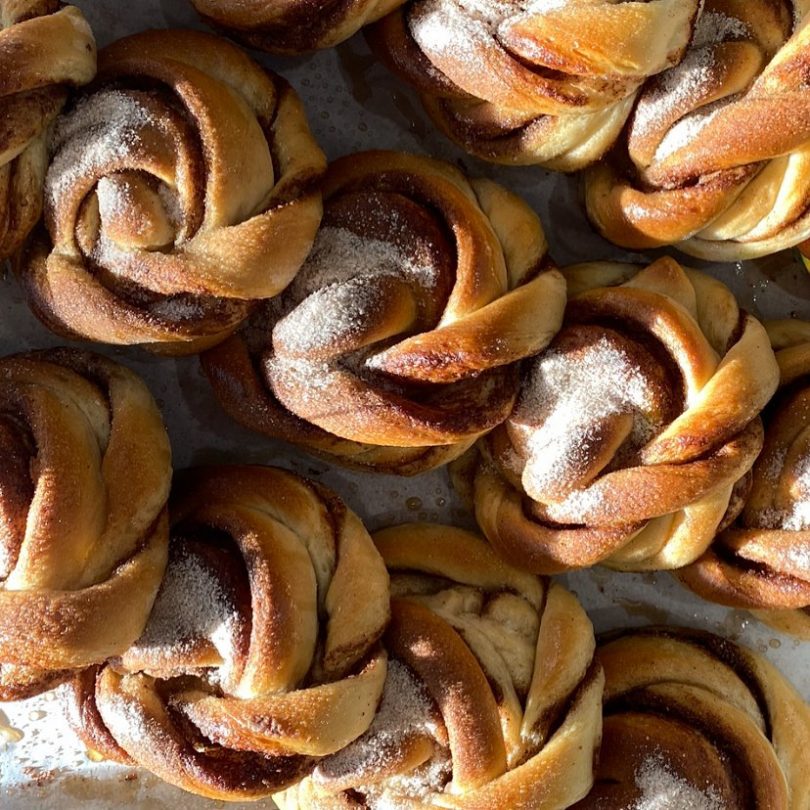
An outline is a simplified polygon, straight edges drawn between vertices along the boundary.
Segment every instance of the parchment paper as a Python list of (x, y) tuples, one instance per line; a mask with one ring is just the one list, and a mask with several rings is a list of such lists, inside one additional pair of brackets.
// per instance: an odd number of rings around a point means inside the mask
[[(313, 130), (330, 159), (366, 148), (393, 148), (440, 156), (477, 175), (491, 176), (527, 199), (542, 217), (554, 257), (559, 264), (596, 259), (628, 260), (642, 258), (611, 246), (593, 233), (579, 207), (577, 179), (532, 168), (500, 168), (469, 158), (434, 131), (413, 94), (373, 61), (361, 35), (338, 48), (303, 59), (276, 59), (254, 53), (257, 59), (287, 77), (303, 97)], [(472, 526), (471, 519), (454, 497), (443, 470), (412, 479), (348, 473), (239, 428), (221, 412), (194, 358), (160, 359), (140, 350), (92, 347), (132, 367), (145, 378), (163, 410), (173, 444), (175, 468), (217, 461), (271, 463), (294, 469), (335, 489), (374, 528), (407, 520), (434, 520)], [(36, 699), (0, 706), (0, 805), (8, 810), (81, 807), (96, 810), (125, 806), (155, 809), (224, 807), (225, 803), (202, 800), (166, 785), (148, 773), (92, 761), (65, 724), (54, 693)], [(766, 655), (792, 679), (806, 699), (810, 699), (810, 646), (780, 635), (743, 613), (704, 603), (682, 588), (668, 574), (617, 574), (601, 569), (564, 577), (584, 603), (598, 631), (653, 622), (670, 622), (705, 628), (742, 642)], [(708, 270), (731, 286), (743, 306), (759, 317), (771, 318), (797, 314), (810, 318), (810, 275), (800, 266), (795, 250), (755, 262), (713, 266), (680, 257), (685, 263)], [(100, 45), (149, 27), (201, 27), (186, 0), (74, 0), (90, 20)], [(65, 343), (42, 327), (29, 312), (14, 279), (6, 278), (0, 285), (0, 348), (3, 354)], [(273, 806), (270, 801), (231, 807)]]

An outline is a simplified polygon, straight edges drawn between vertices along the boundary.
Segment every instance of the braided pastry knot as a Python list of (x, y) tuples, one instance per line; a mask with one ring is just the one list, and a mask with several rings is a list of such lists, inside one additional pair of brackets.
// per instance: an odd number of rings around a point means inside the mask
[(630, 808), (689, 808), (693, 810), (720, 810), (724, 808), (767, 808), (771, 810), (806, 810), (810, 805), (810, 776), (807, 769), (807, 752), (810, 745), (810, 709), (789, 682), (762, 656), (710, 633), (682, 628), (654, 627), (611, 634), (600, 643), (596, 657), (605, 669), (604, 737), (593, 791), (575, 810), (626, 810)]
[(806, 77), (810, 66), (810, 1), (776, 2), (769, 0), (707, 0), (701, 22), (683, 62), (649, 83), (641, 95), (618, 153), (605, 163), (593, 168), (587, 178), (587, 207), (594, 224), (609, 240), (638, 249), (674, 243), (686, 253), (723, 262), (768, 254), (799, 243), (810, 237), (810, 98)]
[(42, 211), (42, 190), (47, 164), (46, 131), (67, 100), (70, 89), (89, 82), (96, 72), (96, 51), (93, 35), (81, 12), (73, 6), (64, 6), (57, 0), (3, 0), (0, 4), (0, 118), (3, 122), (0, 137), (0, 259), (7, 258), (17, 250), (40, 218)]
[(257, 301), (275, 296), (289, 283), (309, 252), (322, 212), (317, 185), (326, 162), (310, 135), (300, 101), (285, 81), (264, 71), (236, 47), (214, 36), (188, 31), (151, 31), (123, 39), (100, 51), (98, 81), (57, 124), (47, 178), (45, 210), (47, 229), (22, 261), (20, 271), (32, 307), (45, 324), (58, 332), (109, 343), (143, 344), (172, 353), (196, 351), (222, 340), (244, 320)]
[(566, 283), (546, 258), (547, 244), (539, 220), (526, 204), (499, 186), (484, 180), (469, 181), (449, 164), (401, 153), (368, 152), (341, 159), (330, 165), (324, 187), (325, 215), (311, 255), (289, 289), (252, 319), (250, 326), (203, 356), (203, 365), (222, 404), (233, 417), (254, 430), (296, 443), (345, 464), (407, 474), (421, 472), (456, 457), (508, 415), (518, 390), (516, 362), (544, 348), (561, 325)]
[(810, 639), (810, 323), (798, 321), (773, 322), (768, 327), (781, 371), (781, 389), (765, 413), (765, 446), (753, 469), (753, 486), (738, 521), (722, 533), (702, 557), (679, 573), (681, 579), (703, 597), (727, 605), (754, 610), (765, 621), (782, 630)]
[(310, 772), (320, 758), (344, 747), (367, 730), (383, 690), (387, 661), (378, 644), (389, 618), (389, 579), (379, 554), (358, 518), (326, 489), (279, 469), (257, 467), (203, 468), (181, 475), (172, 498), (169, 566), (144, 634), (121, 658), (100, 669), (90, 669), (72, 682), (68, 717), (85, 743), (108, 758), (145, 767), (172, 784), (210, 798), (234, 800), (269, 796)]
[(425, 108), (439, 128), (466, 151), (484, 159), (506, 164), (538, 164), (569, 172), (598, 160), (616, 140), (630, 112), (639, 88), (647, 78), (677, 64), (687, 47), (701, 3), (697, 0), (657, 0), (623, 3), (610, 0), (560, 0), (552, 3), (511, 0), (484, 3), (477, 0), (413, 0), (368, 30), (371, 46), (394, 72), (419, 90)]
[(294, 55), (334, 46), (354, 35), (362, 26), (377, 20), (407, 0), (296, 0), (253, 0), (236, 3), (223, 3), (219, 0), (191, 0), (201, 17), (214, 27), (224, 29), (228, 34), (252, 47), (277, 54)]
[(17, 699), (44, 691), (78, 670), (122, 652), (142, 633), (167, 562), (168, 526), (165, 507), (171, 475), (170, 447), (158, 408), (143, 382), (128, 370), (100, 356), (64, 349), (0, 359), (0, 643), (0, 700)]
[(520, 397), (510, 418), (459, 464), (454, 475), (461, 490), (474, 498), (477, 519), (485, 534), (506, 557), (539, 573), (553, 573), (600, 563), (623, 570), (675, 569), (693, 561), (705, 551), (722, 522), (733, 519), (741, 505), (739, 493), (762, 444), (762, 425), (757, 415), (776, 389), (779, 370), (763, 326), (740, 310), (731, 292), (716, 280), (663, 258), (641, 271), (630, 265), (598, 263), (566, 269), (570, 295), (565, 325), (547, 352), (538, 356), (528, 368)]
[(392, 620), (384, 639), (391, 658), (381, 704), (367, 733), (342, 751), (321, 761), (311, 777), (276, 799), (283, 810), (349, 808), (443, 808), (533, 810), (563, 809), (586, 794), (592, 785), (594, 754), (600, 740), (603, 676), (594, 659), (593, 627), (576, 599), (559, 585), (550, 585), (501, 561), (479, 536), (447, 526), (415, 524), (389, 528), (376, 534), (375, 541), (391, 574)]

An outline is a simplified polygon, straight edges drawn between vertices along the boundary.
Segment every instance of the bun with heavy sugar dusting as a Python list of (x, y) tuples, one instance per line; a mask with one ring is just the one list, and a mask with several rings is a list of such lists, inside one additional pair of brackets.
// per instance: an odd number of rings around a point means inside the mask
[(107, 666), (89, 669), (73, 680), (68, 701), (70, 722), (89, 747), (106, 758), (147, 768), (169, 783), (208, 798), (232, 801), (267, 797), (302, 778), (323, 758), (343, 748), (368, 728), (384, 687), (387, 659), (379, 643), (389, 619), (389, 579), (382, 561), (361, 521), (325, 488), (278, 468), (236, 466), (193, 469), (178, 475), (172, 494), (169, 565), (142, 637)]
[(623, 570), (677, 569), (697, 559), (740, 510), (753, 463), (762, 448), (763, 432), (759, 414), (778, 386), (778, 367), (764, 327), (740, 308), (730, 291), (720, 282), (663, 257), (643, 270), (629, 264), (593, 263), (564, 269), (570, 295), (564, 326), (550, 346), (525, 367), (522, 391), (511, 416), (456, 465), (456, 483), (474, 501), (477, 520), (485, 535), (508, 559), (541, 573), (556, 573), (599, 563)]
[(192, 31), (153, 30), (121, 39), (100, 51), (98, 80), (57, 122), (46, 183), (45, 226), (18, 266), (32, 308), (47, 326), (61, 333), (113, 344), (139, 344), (168, 353), (192, 353), (223, 340), (243, 322), (259, 301), (275, 296), (290, 282), (309, 252), (321, 216), (320, 181), (326, 160), (312, 138), (299, 98), (284, 80), (264, 70), (233, 44), (214, 36)]
[(507, 417), (517, 392), (517, 362), (545, 347), (560, 326), (565, 299), (565, 282), (547, 257), (547, 243), (538, 218), (520, 199), (488, 180), (469, 180), (450, 164), (408, 154), (378, 151), (348, 156), (330, 164), (324, 187), (325, 215), (311, 255), (286, 293), (257, 311), (245, 328), (201, 357), (219, 401), (232, 416), (250, 428), (293, 443), (349, 466), (411, 475), (447, 463)]

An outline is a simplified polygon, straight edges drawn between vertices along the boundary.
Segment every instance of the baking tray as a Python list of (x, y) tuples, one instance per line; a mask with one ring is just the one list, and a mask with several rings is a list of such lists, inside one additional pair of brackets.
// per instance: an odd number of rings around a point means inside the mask
[[(626, 253), (599, 238), (589, 226), (579, 205), (580, 188), (578, 179), (533, 168), (501, 168), (469, 158), (436, 133), (413, 94), (374, 61), (360, 35), (336, 49), (301, 59), (278, 59), (254, 53), (256, 59), (284, 75), (302, 95), (314, 133), (330, 159), (362, 149), (390, 147), (448, 159), (471, 174), (492, 177), (528, 200), (541, 216), (555, 260), (560, 264), (599, 259), (644, 260), (655, 254)], [(103, 348), (92, 347), (131, 367), (145, 378), (162, 409), (173, 444), (175, 468), (210, 462), (254, 462), (281, 465), (313, 478), (336, 490), (373, 530), (398, 521), (431, 520), (471, 526), (473, 521), (450, 489), (446, 471), (440, 470), (412, 479), (346, 472), (240, 428), (221, 412), (194, 358), (164, 359), (137, 349)], [(34, 699), (0, 706), (0, 805), (6, 810), (139, 807), (152, 809), (225, 807), (225, 803), (197, 798), (163, 783), (146, 772), (92, 760), (64, 722), (57, 696), (53, 692)], [(677, 584), (669, 574), (623, 574), (597, 569), (562, 577), (584, 603), (598, 632), (619, 626), (666, 622), (705, 628), (746, 644), (764, 654), (787, 674), (805, 697), (810, 700), (810, 647), (756, 622), (749, 614), (704, 603)], [(810, 318), (810, 277), (793, 251), (752, 262), (714, 265), (679, 257), (686, 263), (703, 269), (728, 283), (744, 307), (762, 319), (799, 314)], [(186, 0), (74, 0), (91, 22), (100, 46), (122, 36), (152, 27), (202, 27)], [(3, 354), (65, 343), (45, 330), (28, 311), (15, 279), (6, 277), (0, 290), (0, 348)], [(273, 805), (269, 802), (228, 804), (235, 808)]]

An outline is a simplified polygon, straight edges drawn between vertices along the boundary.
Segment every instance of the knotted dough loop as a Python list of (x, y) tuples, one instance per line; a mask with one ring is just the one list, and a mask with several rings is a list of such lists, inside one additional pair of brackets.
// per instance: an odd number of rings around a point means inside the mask
[(0, 549), (0, 699), (16, 699), (45, 690), (77, 670), (123, 652), (142, 632), (165, 568), (168, 539), (166, 509), (171, 473), (170, 445), (157, 405), (143, 382), (129, 370), (97, 355), (66, 349), (0, 359)]
[(640, 249), (674, 243), (686, 253), (715, 261), (732, 261), (773, 253), (810, 238), (810, 94), (806, 79), (810, 63), (810, 4), (807, 0), (708, 0), (696, 33), (683, 61), (645, 86), (617, 153), (587, 176), (587, 204), (590, 217), (602, 234), (617, 244)]
[(521, 394), (510, 418), (486, 438), (470, 456), (458, 462), (456, 481), (474, 500), (477, 519), (484, 533), (509, 559), (539, 573), (553, 573), (600, 563), (627, 571), (678, 568), (696, 560), (710, 544), (720, 524), (736, 517), (746, 476), (763, 444), (759, 413), (778, 386), (778, 368), (764, 327), (739, 308), (731, 292), (719, 282), (665, 257), (641, 271), (630, 265), (597, 263), (565, 269), (570, 295), (564, 327), (546, 352), (537, 356), (526, 370)]
[(790, 683), (762, 656), (710, 633), (678, 627), (654, 627), (609, 634), (598, 646), (597, 659), (605, 669), (604, 736), (593, 791), (575, 810), (618, 810), (640, 806), (668, 806), (667, 797), (676, 797), (680, 808), (767, 808), (771, 810), (807, 810), (810, 794), (810, 777), (806, 765), (810, 734), (810, 709)]
[(518, 198), (488, 180), (470, 180), (446, 163), (396, 152), (367, 152), (343, 158), (330, 165), (324, 187), (325, 215), (312, 253), (288, 291), (254, 316), (247, 328), (202, 356), (203, 366), (221, 403), (232, 416), (254, 430), (290, 441), (349, 465), (410, 474), (437, 466), (461, 454), (476, 438), (506, 419), (518, 390), (516, 362), (544, 348), (559, 328), (565, 301), (565, 282), (546, 257), (547, 243), (537, 216)]
[(646, 79), (678, 63), (690, 39), (701, 3), (696, 0), (653, 0), (644, 3), (603, 0), (563, 0), (549, 4), (507, 0), (481, 3), (476, 0), (413, 0), (369, 29), (370, 44), (391, 69), (419, 91), (427, 111), (440, 129), (465, 150), (484, 159), (506, 164), (538, 164), (569, 172), (598, 160), (613, 145), (630, 113), (636, 93)]
[(292, 279), (309, 252), (322, 213), (318, 183), (326, 162), (310, 134), (300, 101), (286, 82), (261, 68), (239, 49), (218, 37), (190, 31), (150, 31), (123, 39), (101, 50), (98, 81), (58, 122), (52, 144), (53, 158), (46, 177), (46, 228), (19, 268), (31, 304), (38, 316), (53, 330), (108, 343), (139, 344), (171, 353), (194, 352), (224, 339), (245, 319), (257, 302), (277, 295)]
[(405, 0), (282, 0), (250, 0), (237, 3), (224, 3), (219, 0), (191, 0), (203, 20), (251, 47), (277, 54), (296, 55), (334, 46), (354, 35), (362, 26), (377, 20), (402, 4)]
[(369, 731), (343, 751), (321, 761), (311, 777), (276, 799), (283, 810), (393, 807), (534, 810), (564, 808), (585, 795), (592, 785), (594, 753), (601, 734), (602, 671), (594, 662), (593, 627), (575, 597), (561, 587), (544, 582), (503, 562), (479, 536), (453, 527), (410, 523), (378, 532), (374, 538), (392, 577), (392, 621), (383, 640), (389, 653), (389, 671), (381, 703)]
[(726, 605), (753, 610), (766, 622), (782, 630), (810, 640), (810, 323), (802, 321), (778, 321), (767, 325), (781, 371), (781, 388), (765, 412), (765, 441), (763, 450), (753, 469), (753, 484), (739, 519), (721, 534), (697, 562), (678, 573), (681, 579), (703, 597)]
[(0, 260), (9, 257), (20, 247), (42, 214), (42, 191), (47, 164), (46, 132), (66, 101), (71, 89), (89, 82), (96, 72), (96, 49), (92, 31), (78, 8), (64, 5), (56, 0), (4, 0), (0, 5), (0, 139)]
[(309, 773), (320, 758), (343, 748), (368, 728), (383, 690), (387, 658), (378, 645), (389, 619), (389, 579), (382, 561), (360, 520), (326, 489), (280, 469), (257, 467), (210, 467), (181, 474), (172, 495), (170, 557), (165, 578), (143, 635), (120, 659), (73, 680), (69, 715), (74, 727), (89, 746), (111, 759), (138, 764), (181, 788), (213, 799), (234, 800), (267, 797)]

